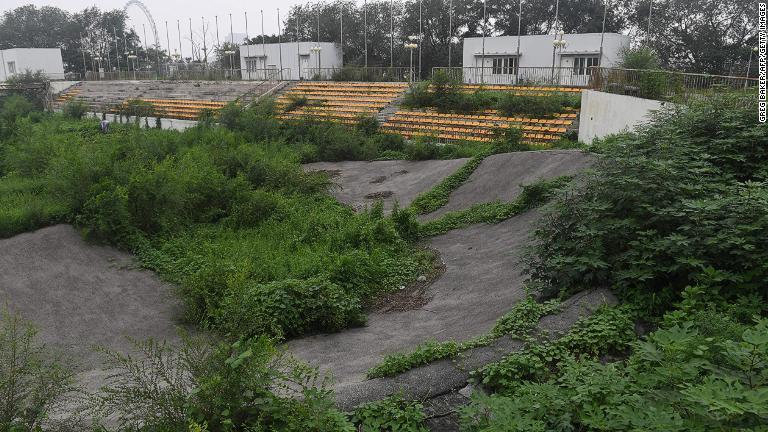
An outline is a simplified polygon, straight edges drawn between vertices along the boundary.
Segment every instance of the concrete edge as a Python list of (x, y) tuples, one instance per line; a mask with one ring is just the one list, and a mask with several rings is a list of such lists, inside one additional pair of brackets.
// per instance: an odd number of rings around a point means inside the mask
[[(457, 358), (441, 360), (415, 368), (397, 376), (373, 379), (337, 387), (335, 393), (335, 401), (340, 410), (349, 411), (362, 404), (383, 399), (397, 393), (410, 400), (425, 400), (465, 387), (472, 371), (491, 363), (497, 362), (508, 354), (523, 349), (525, 344), (521, 341), (504, 336), (490, 345), (469, 350)], [(592, 289), (575, 295), (564, 302), (560, 313), (543, 317), (533, 333), (544, 339), (552, 339), (564, 333), (581, 318), (590, 315), (603, 305), (614, 305), (618, 303), (614, 295), (606, 289)]]

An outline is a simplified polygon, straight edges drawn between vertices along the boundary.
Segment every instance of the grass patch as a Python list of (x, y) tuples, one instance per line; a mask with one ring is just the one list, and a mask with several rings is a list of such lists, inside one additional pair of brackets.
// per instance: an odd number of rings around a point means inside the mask
[(507, 203), (498, 201), (487, 203), (476, 204), (467, 209), (447, 213), (439, 219), (422, 224), (419, 229), (419, 234), (424, 237), (438, 235), (456, 229), (479, 223), (498, 223), (544, 203), (557, 191), (569, 184), (572, 178), (571, 176), (561, 176), (556, 178), (543, 180), (527, 185), (523, 185), (521, 194), (515, 201)]
[(0, 180), (0, 200), (3, 204), (0, 208), (0, 239), (56, 223), (64, 222), (68, 213), (66, 205), (54, 196), (46, 192), (43, 181), (36, 179), (31, 179), (15, 177), (7, 177)]
[(475, 156), (458, 170), (444, 179), (430, 191), (420, 194), (415, 198), (410, 207), (418, 214), (427, 214), (436, 210), (445, 205), (448, 201), (451, 193), (464, 183), (479, 166), (483, 160), (490, 153), (484, 153)]
[(453, 341), (428, 341), (418, 346), (412, 351), (405, 353), (398, 353), (387, 355), (378, 365), (368, 370), (367, 375), (369, 379), (381, 377), (395, 376), (416, 367), (421, 366), (439, 360), (453, 358), (466, 351), (475, 348), (488, 345), (498, 338), (505, 336), (520, 339), (527, 339), (532, 331), (543, 316), (559, 311), (560, 303), (555, 300), (539, 303), (531, 297), (528, 297), (514, 306), (512, 310), (500, 318), (490, 333), (470, 340), (461, 342)]

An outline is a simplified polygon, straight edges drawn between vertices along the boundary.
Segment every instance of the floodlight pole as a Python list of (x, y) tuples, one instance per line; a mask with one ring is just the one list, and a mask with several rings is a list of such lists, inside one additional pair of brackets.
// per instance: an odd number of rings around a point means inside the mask
[(422, 56), (423, 34), (422, 8), (422, 0), (419, 0), (419, 36), (418, 51), (419, 49), (418, 56), (418, 60), (419, 80), (422, 76)]
[(394, 25), (393, 10), (393, 6), (394, 0), (390, 0), (390, 69), (393, 69), (394, 61), (394, 54), (393, 56), (394, 51), (393, 46), (394, 48)]
[(452, 4), (454, 0), (449, 0), (449, 28), (448, 33), (449, 31), (448, 46), (448, 63), (449, 73), (450, 75), (450, 70), (452, 63), (452, 51), (453, 29), (452, 19), (453, 9)]
[(602, 23), (601, 40), (600, 44), (600, 48), (598, 62), (598, 67), (602, 67), (602, 63), (604, 48), (604, 40), (606, 23), (607, 11), (608, 0), (603, 0), (604, 4), (604, 11)]
[(341, 49), (342, 65), (342, 69), (344, 65), (344, 50), (343, 29), (343, 3), (339, 2), (339, 8), (340, 30), (340, 43)]
[(521, 21), (522, 13), (522, 0), (519, 0), (518, 3), (519, 8), (518, 9), (518, 25), (517, 46), (515, 64), (515, 73), (516, 79), (515, 84), (519, 83), (520, 54), (521, 40), (521, 27), (522, 19)]
[[(556, 3), (555, 17), (554, 26), (554, 32), (557, 37), (558, 30), (559, 18), (559, 0), (557, 0)], [(552, 76), (554, 80), (554, 73), (556, 53), (556, 46), (553, 46), (552, 61)]]
[(120, 61), (119, 44), (118, 46), (119, 40), (116, 33), (116, 29), (117, 28), (113, 27), (113, 32), (115, 37), (115, 41), (117, 61), (118, 78), (119, 80), (120, 74)]
[(183, 61), (184, 58), (183, 55), (181, 39), (180, 30), (180, 22), (177, 18), (177, 29), (178, 35), (179, 49), (179, 53), (180, 57)]
[(367, 72), (368, 64), (368, 58), (367, 35), (367, 0), (364, 0), (364, 4), (363, 8), (364, 14), (364, 65)]
[(485, 55), (485, 45), (487, 22), (487, 1), (483, 0), (483, 24), (482, 41), (481, 64), (481, 80), (480, 84), (484, 84)]
[(282, 50), (281, 33), (281, 31), (280, 9), (278, 8), (277, 8), (278, 33), (279, 56), (280, 78), (281, 82), (282, 81), (284, 80), (283, 73)]
[(83, 72), (84, 78), (85, 79), (86, 79), (87, 71), (87, 65), (85, 55), (85, 46), (84, 39), (82, 33), (80, 34), (81, 46), (81, 51), (83, 59), (84, 73)]
[(206, 33), (205, 26), (204, 17), (201, 17), (202, 26), (203, 42), (203, 48), (204, 62), (207, 67), (207, 48)]

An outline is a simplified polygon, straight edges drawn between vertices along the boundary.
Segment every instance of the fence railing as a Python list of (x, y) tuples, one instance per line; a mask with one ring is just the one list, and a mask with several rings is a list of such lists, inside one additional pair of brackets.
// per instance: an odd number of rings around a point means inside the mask
[(559, 67), (452, 67), (433, 67), (432, 74), (443, 72), (453, 79), (468, 84), (511, 85), (529, 85), (540, 86), (544, 85), (576, 87), (587, 87), (590, 82), (589, 71), (585, 68)]
[(306, 68), (302, 70), (301, 78), (309, 80), (322, 81), (353, 81), (376, 82), (409, 82), (415, 78), (414, 69), (407, 67), (342, 67), (338, 68)]
[(684, 102), (692, 98), (704, 98), (714, 92), (720, 92), (724, 90), (737, 91), (752, 91), (758, 84), (758, 80), (754, 78), (689, 73), (655, 70), (647, 70), (592, 67), (590, 72), (590, 88), (601, 91), (663, 101), (675, 101)]
[(213, 81), (231, 81), (252, 80), (256, 81), (273, 80), (291, 80), (291, 69), (264, 69), (252, 70), (230, 69), (212, 69), (194, 69), (188, 70), (176, 69), (164, 70), (159, 72), (155, 70), (149, 71), (143, 70), (131, 71), (97, 72), (88, 71), (85, 76), (86, 80), (94, 81), (101, 80), (180, 80)]

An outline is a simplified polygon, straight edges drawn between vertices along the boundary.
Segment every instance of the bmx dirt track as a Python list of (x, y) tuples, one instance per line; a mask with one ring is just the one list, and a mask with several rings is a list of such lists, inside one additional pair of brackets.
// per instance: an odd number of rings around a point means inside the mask
[[(109, 247), (88, 244), (71, 225), (58, 225), (0, 240), (0, 301), (38, 327), (40, 340), (49, 346), (63, 350), (78, 362), (82, 383), (91, 388), (98, 382), (103, 371), (99, 354), (92, 350), (97, 346), (125, 352), (133, 348), (127, 338), (176, 341), (181, 309), (169, 286), (163, 283), (151, 272), (136, 269), (131, 256)], [(427, 288), (428, 303), (416, 309), (389, 313), (371, 313), (367, 326), (329, 335), (317, 335), (287, 343), (290, 352), (334, 376), (337, 387), (362, 381), (367, 370), (389, 353), (406, 350), (426, 340), (468, 339), (488, 331), (497, 318), (512, 307), (524, 294), (518, 259), (539, 216), (538, 211), (532, 211), (494, 225), (477, 225), (449, 232), (426, 242), (441, 253), (446, 272)], [(338, 171), (334, 179), (342, 184), (335, 194), (341, 201), (360, 207), (376, 201), (365, 196), (381, 196), (391, 205), (395, 198), (404, 206), (461, 166), (467, 160), (414, 162), (392, 161), (311, 164), (305, 168)], [(577, 151), (518, 153), (492, 156), (482, 163), (466, 184), (453, 193), (446, 208), (459, 209), (477, 202), (513, 199), (519, 192), (519, 184), (576, 172), (588, 165), (591, 158)], [(388, 190), (393, 194), (385, 196), (379, 193)]]
[(132, 257), (113, 248), (86, 243), (73, 227), (68, 225), (58, 225), (0, 240), (0, 301), (38, 329), (38, 340), (72, 358), (86, 379), (97, 377), (102, 364), (101, 355), (93, 350), (96, 346), (124, 352), (132, 351), (128, 337), (143, 340), (149, 338), (172, 341), (177, 340), (177, 325), (181, 310), (170, 286), (162, 283), (154, 273), (135, 269)]
[[(428, 340), (465, 340), (487, 332), (498, 318), (524, 296), (523, 283), (519, 258), (539, 217), (539, 212), (534, 210), (494, 225), (480, 224), (452, 231), (428, 240), (428, 246), (439, 251), (446, 268), (445, 273), (428, 288), (426, 294), (432, 300), (418, 309), (401, 312), (370, 314), (367, 326), (334, 334), (313, 336), (289, 342), (288, 347), (293, 354), (332, 376), (337, 388), (364, 381), (366, 370), (378, 363), (387, 354), (405, 350)], [(510, 201), (520, 193), (520, 185), (542, 179), (577, 173), (591, 164), (592, 157), (580, 151), (541, 151), (501, 154), (486, 158), (468, 180), (451, 195), (447, 208), (457, 210), (479, 203), (497, 200)], [(369, 180), (385, 177), (393, 168), (380, 162), (346, 162), (339, 164), (323, 164), (322, 169), (340, 171), (341, 191), (355, 190), (354, 194), (336, 192), (337, 199), (350, 204), (358, 202), (356, 198), (379, 189)], [(431, 177), (427, 172), (434, 167), (422, 162), (413, 162), (410, 168), (425, 177)], [(409, 185), (400, 183), (399, 195), (412, 197), (424, 191), (402, 189)]]

